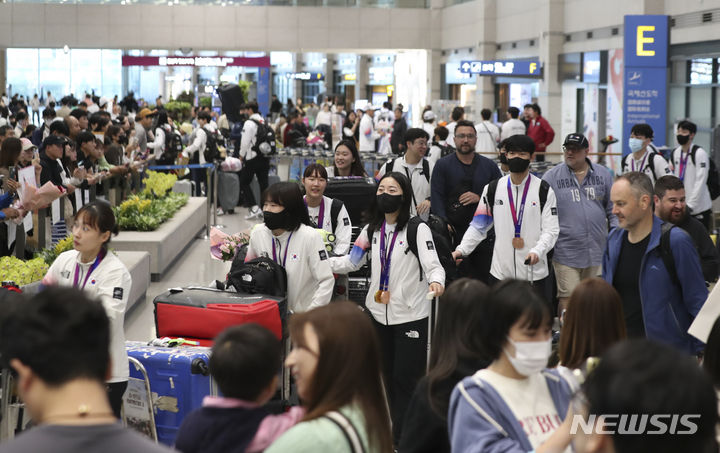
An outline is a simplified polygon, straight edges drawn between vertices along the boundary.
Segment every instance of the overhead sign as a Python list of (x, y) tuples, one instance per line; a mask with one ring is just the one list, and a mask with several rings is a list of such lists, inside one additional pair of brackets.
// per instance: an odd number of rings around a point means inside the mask
[(656, 146), (665, 145), (666, 133), (668, 51), (669, 43), (669, 15), (633, 15), (625, 17), (624, 33), (625, 57), (623, 93), (623, 139), (622, 146), (624, 155), (630, 152), (628, 141), (632, 125), (645, 122), (653, 128)]
[(162, 66), (166, 67), (175, 66), (221, 67), (233, 66), (256, 67), (270, 67), (270, 57), (225, 57), (221, 56), (203, 57), (198, 56), (182, 57), (174, 57), (130, 56), (122, 56), (122, 66)]
[(464, 73), (488, 76), (500, 75), (505, 76), (524, 76), (539, 77), (542, 75), (540, 62), (538, 60), (528, 61), (502, 60), (473, 60), (469, 61), (465, 60), (460, 63), (460, 71)]
[(462, 72), (460, 68), (461, 63), (457, 62), (449, 62), (445, 64), (445, 83), (450, 84), (470, 84), (475, 83), (475, 77), (467, 72)]
[(286, 78), (295, 80), (310, 81), (317, 81), (324, 80), (324, 74), (320, 73), (302, 72), (297, 73), (286, 73)]
[(348, 74), (344, 74), (343, 77), (343, 81), (353, 82), (356, 81), (357, 77), (357, 74), (355, 73), (350, 73)]

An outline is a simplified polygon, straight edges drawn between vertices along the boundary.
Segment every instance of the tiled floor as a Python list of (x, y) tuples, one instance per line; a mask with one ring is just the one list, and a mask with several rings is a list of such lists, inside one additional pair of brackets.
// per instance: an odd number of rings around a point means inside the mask
[[(211, 258), (209, 250), (209, 240), (203, 239), (194, 239), (185, 250), (164, 274), (159, 282), (152, 282), (147, 292), (145, 303), (136, 305), (126, 314), (125, 323), (126, 340), (147, 341), (156, 337), (155, 332), (153, 308), (152, 302), (154, 297), (172, 287), (181, 287), (195, 285), (205, 285), (216, 279), (223, 280), (230, 267), (230, 263), (215, 260)], [(234, 214), (217, 217), (217, 222), (225, 226), (219, 229), (230, 234), (245, 230), (253, 226), (258, 221), (246, 221), (247, 210), (243, 208), (237, 208)]]

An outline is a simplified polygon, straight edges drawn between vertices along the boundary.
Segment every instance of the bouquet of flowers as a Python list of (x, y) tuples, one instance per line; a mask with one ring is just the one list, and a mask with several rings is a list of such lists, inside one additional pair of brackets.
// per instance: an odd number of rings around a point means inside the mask
[(244, 232), (229, 235), (213, 227), (210, 233), (210, 249), (211, 257), (218, 260), (227, 261), (232, 261), (242, 246), (249, 242), (249, 235)]
[(62, 195), (61, 189), (48, 181), (42, 186), (38, 188), (25, 183), (24, 189), (20, 200), (21, 208), (25, 211), (31, 211), (47, 207), (56, 199)]

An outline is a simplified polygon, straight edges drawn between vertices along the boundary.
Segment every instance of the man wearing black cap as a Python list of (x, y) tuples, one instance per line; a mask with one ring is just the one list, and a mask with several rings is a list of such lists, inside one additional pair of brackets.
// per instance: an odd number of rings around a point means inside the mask
[(497, 280), (512, 279), (526, 280), (533, 282), (538, 292), (544, 296), (546, 279), (549, 274), (547, 259), (547, 254), (553, 247), (557, 239), (559, 231), (555, 194), (548, 184), (530, 173), (528, 168), (535, 149), (534, 141), (526, 135), (515, 135), (505, 140), (505, 147), (510, 174), (491, 182), (485, 187), (473, 219), (460, 244), (452, 254), (456, 260), (468, 255), (485, 239), (489, 230), (494, 226), (496, 235), (490, 272), (492, 278)]
[(65, 170), (60, 161), (63, 154), (63, 150), (66, 140), (65, 138), (55, 135), (50, 135), (42, 141), (42, 149), (40, 153), (40, 163), (42, 168), (40, 178), (41, 185), (49, 181), (55, 185), (62, 187), (72, 193), (76, 187), (65, 183), (68, 178)]
[(561, 314), (574, 288), (584, 279), (599, 276), (603, 254), (609, 227), (617, 227), (617, 219), (612, 213), (612, 203), (610, 199), (610, 191), (613, 181), (612, 175), (606, 167), (591, 163), (587, 157), (589, 144), (586, 138), (581, 134), (568, 134), (563, 144), (565, 163), (555, 166), (544, 174), (543, 180), (550, 184), (556, 196), (560, 232), (553, 254), (553, 265), (558, 288), (559, 314)]

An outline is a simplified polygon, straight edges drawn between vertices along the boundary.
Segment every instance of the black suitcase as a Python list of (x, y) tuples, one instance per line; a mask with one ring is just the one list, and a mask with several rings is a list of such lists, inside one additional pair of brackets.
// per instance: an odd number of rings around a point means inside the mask
[(234, 209), (238, 205), (240, 197), (240, 187), (238, 173), (230, 172), (218, 171), (218, 202), (220, 206), (226, 212)]
[(343, 201), (352, 222), (356, 226), (365, 225), (364, 213), (370, 205), (369, 201), (375, 197), (376, 191), (376, 183), (373, 178), (351, 177), (337, 177), (333, 178), (329, 178), (325, 192), (325, 196)]

